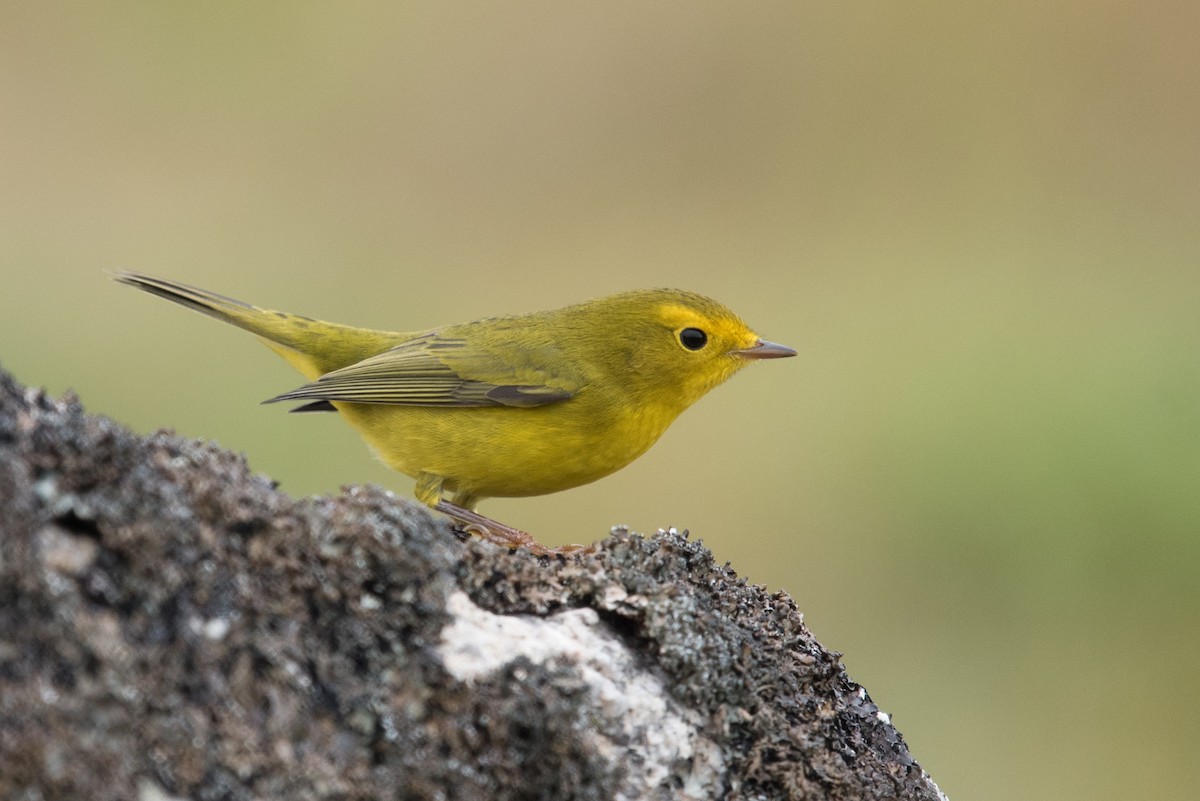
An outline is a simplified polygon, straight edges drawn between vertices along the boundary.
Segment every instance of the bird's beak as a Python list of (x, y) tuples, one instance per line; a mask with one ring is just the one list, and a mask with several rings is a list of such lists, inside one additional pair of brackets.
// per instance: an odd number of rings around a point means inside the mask
[(782, 345), (762, 340), (758, 340), (755, 345), (744, 349), (733, 351), (733, 354), (749, 359), (768, 359), (789, 357), (797, 355), (797, 351)]

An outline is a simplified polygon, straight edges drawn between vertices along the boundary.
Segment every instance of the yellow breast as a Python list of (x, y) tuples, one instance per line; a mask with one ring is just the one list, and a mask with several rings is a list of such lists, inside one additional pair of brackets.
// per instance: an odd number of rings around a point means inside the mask
[(606, 403), (603, 399), (585, 392), (567, 402), (533, 408), (475, 408), (451, 409), (335, 403), (345, 420), (354, 426), (387, 465), (410, 476), (431, 474), (445, 478), (445, 488), (481, 497), (516, 497), (546, 494), (589, 483), (620, 469), (645, 452), (679, 414), (670, 410)]

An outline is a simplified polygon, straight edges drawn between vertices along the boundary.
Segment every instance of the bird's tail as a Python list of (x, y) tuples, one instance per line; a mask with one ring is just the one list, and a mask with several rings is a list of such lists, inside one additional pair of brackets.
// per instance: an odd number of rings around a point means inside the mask
[(357, 328), (316, 320), (298, 315), (260, 308), (208, 291), (173, 281), (132, 272), (121, 271), (113, 275), (114, 280), (161, 297), (251, 332), (308, 378), (314, 380), (325, 373), (354, 363), (384, 350), (409, 335)]

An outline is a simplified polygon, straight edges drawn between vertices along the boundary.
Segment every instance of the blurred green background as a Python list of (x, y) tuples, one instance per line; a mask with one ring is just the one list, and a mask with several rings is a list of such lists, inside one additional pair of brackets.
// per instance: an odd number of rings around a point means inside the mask
[(955, 799), (1111, 799), (1189, 796), (1199, 783), (1200, 588), (1200, 4), (1108, 2), (1085, 4), (847, 3), (5, 4), (0, 12), (0, 362), (28, 384), (78, 391), (89, 408), (144, 431), (166, 426), (246, 452), (252, 466), (301, 496), (371, 481), (408, 495), (412, 481), (384, 470), (334, 415), (290, 415), (257, 402), (297, 384), (297, 375), (244, 333), (109, 282), (102, 270), (128, 268), (175, 278), (263, 305), (352, 324), (408, 330), (493, 314), (539, 310), (635, 286), (680, 286), (723, 299), (768, 338), (797, 347), (800, 357), (749, 369), (688, 412), (647, 456), (614, 477), (553, 497), (486, 502), (482, 511), (554, 542), (597, 540), (614, 524), (687, 527), (752, 581), (790, 592), (813, 629), (894, 718), (919, 761)]

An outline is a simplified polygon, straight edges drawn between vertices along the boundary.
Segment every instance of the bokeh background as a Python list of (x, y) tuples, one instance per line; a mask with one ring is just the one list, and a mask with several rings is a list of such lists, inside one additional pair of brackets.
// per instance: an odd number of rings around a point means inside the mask
[(79, 392), (87, 406), (145, 432), (161, 427), (222, 442), (298, 496), (371, 481), (408, 495), (412, 482), (382, 469), (334, 415), (291, 415), (256, 402), (298, 384), (288, 366), (239, 331), (109, 282), (102, 270), (128, 268), (176, 278), (267, 306), (364, 326), (409, 330), (486, 315), (544, 309), (634, 286), (682, 286), (723, 299), (768, 338), (797, 347), (800, 357), (749, 369), (687, 413), (649, 454), (615, 477), (553, 497), (487, 502), (482, 511), (557, 542), (597, 540), (613, 524), (686, 527), (750, 580), (792, 594), (814, 630), (894, 718), (921, 763), (955, 799), (1101, 799), (1188, 797), (1200, 783), (1200, 588), (1200, 3), (1103, 1), (1094, 3), (305, 3), (5, 3), (0, 21), (0, 362), (26, 383)]

